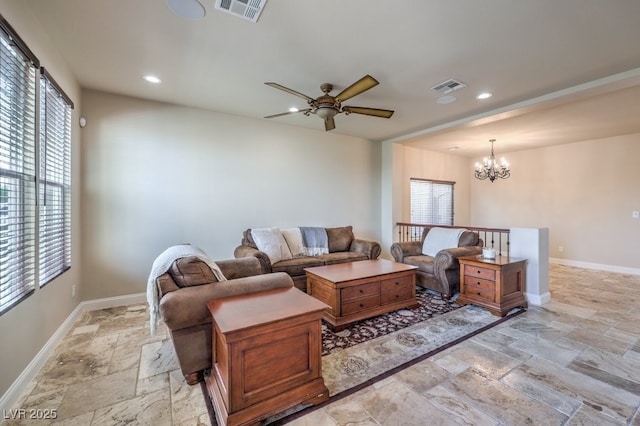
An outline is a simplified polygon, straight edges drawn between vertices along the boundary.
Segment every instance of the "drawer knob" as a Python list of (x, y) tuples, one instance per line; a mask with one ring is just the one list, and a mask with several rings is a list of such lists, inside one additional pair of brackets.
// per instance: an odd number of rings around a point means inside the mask
[(361, 303), (360, 302), (359, 307), (363, 307), (365, 306)]
[(359, 290), (361, 294), (362, 293), (365, 292), (361, 289)]
[(482, 272), (480, 271), (479, 269), (477, 272), (478, 274)]
[(477, 295), (479, 296), (482, 294), (479, 292), (477, 292)]

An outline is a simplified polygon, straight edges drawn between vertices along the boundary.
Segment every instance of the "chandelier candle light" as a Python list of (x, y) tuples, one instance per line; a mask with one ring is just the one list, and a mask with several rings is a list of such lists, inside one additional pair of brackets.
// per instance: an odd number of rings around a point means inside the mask
[(483, 164), (477, 163), (476, 164), (475, 178), (482, 180), (489, 179), (493, 183), (494, 180), (498, 178), (507, 179), (510, 175), (510, 171), (508, 167), (508, 164), (503, 157), (500, 164), (497, 163), (495, 158), (493, 146), (495, 139), (491, 139), (491, 153), (489, 157), (484, 159)]

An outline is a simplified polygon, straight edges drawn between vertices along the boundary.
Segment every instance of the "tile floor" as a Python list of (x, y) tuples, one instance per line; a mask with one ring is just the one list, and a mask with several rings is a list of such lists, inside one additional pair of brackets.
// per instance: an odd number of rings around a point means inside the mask
[[(640, 277), (555, 265), (551, 265), (550, 277), (552, 302), (542, 307), (532, 307), (524, 314), (372, 386), (294, 421), (292, 425), (436, 425), (440, 424), (507, 425), (533, 424), (558, 425), (640, 425)], [(188, 386), (180, 374), (166, 330), (160, 326), (158, 336), (149, 336), (148, 315), (143, 304), (87, 313), (81, 318), (25, 392), (19, 407), (56, 410), (56, 421), (5, 420), (3, 425), (52, 424), (77, 425), (207, 425), (209, 420), (199, 386)]]

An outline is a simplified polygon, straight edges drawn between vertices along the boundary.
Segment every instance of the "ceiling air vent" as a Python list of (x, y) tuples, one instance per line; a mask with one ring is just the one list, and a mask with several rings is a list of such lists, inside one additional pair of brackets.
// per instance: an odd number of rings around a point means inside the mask
[(267, 0), (216, 0), (215, 8), (253, 22), (257, 22), (258, 19), (265, 5)]
[(431, 88), (434, 90), (441, 93), (446, 94), (459, 90), (467, 86), (466, 84), (459, 81), (453, 79), (449, 79)]

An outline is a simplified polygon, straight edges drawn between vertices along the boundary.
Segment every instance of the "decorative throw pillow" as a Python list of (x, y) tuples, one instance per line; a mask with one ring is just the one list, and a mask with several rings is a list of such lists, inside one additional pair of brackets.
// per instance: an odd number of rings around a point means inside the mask
[(195, 286), (217, 282), (219, 281), (211, 267), (216, 268), (220, 276), (224, 278), (222, 273), (214, 262), (209, 261), (209, 264), (202, 259), (196, 256), (190, 256), (175, 260), (170, 267), (168, 272), (171, 276), (178, 287), (184, 287)]
[(292, 255), (280, 229), (276, 227), (272, 228), (257, 228), (251, 230), (251, 234), (256, 245), (259, 250), (267, 254), (272, 265), (282, 260), (287, 260), (292, 258)]
[(435, 256), (440, 250), (445, 249), (458, 247), (459, 243), (459, 239), (461, 235), (467, 229), (457, 228), (443, 228), (435, 227), (430, 229), (425, 238), (422, 249), (422, 254), (429, 256)]
[(352, 226), (343, 227), (327, 228), (326, 229), (328, 240), (328, 247), (330, 253), (337, 252), (344, 252), (349, 250), (351, 243), (354, 239), (354, 235), (352, 230)]
[(301, 232), (299, 228), (295, 227), (296, 228), (287, 228), (281, 230), (293, 258), (305, 256), (304, 249), (303, 241)]

